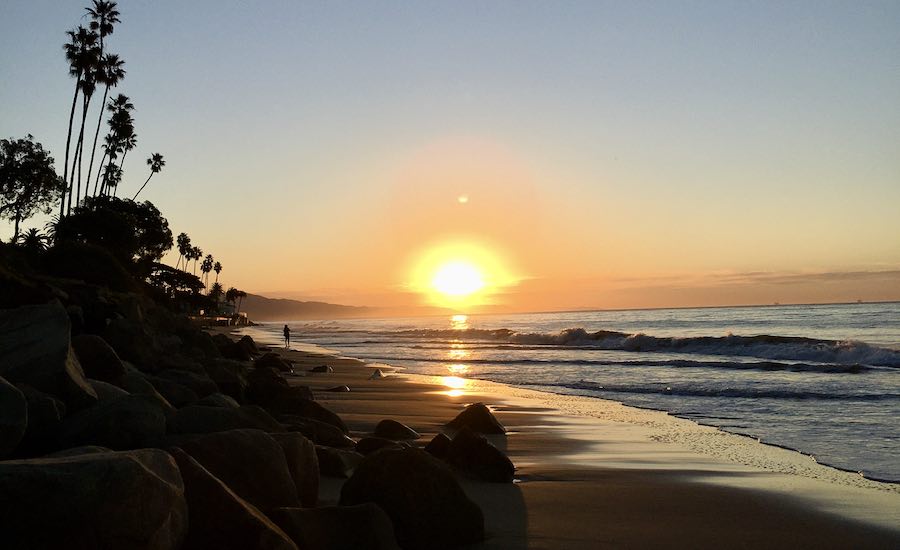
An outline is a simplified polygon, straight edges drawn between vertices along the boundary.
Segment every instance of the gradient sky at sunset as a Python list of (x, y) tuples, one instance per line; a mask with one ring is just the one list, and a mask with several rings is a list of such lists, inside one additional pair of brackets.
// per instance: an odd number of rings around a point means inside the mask
[[(145, 177), (144, 157), (163, 152), (167, 165), (141, 195), (161, 208), (175, 233), (183, 231), (224, 264), (223, 281), (251, 292), (358, 305), (403, 306), (431, 303), (418, 290), (415, 273), (429, 253), (454, 247), (479, 255), (497, 286), (482, 301), (501, 309), (534, 310), (900, 299), (900, 2), (335, 2), (131, 1), (119, 1), (122, 20), (108, 46), (125, 58), (128, 75), (119, 91), (133, 98), (139, 146), (127, 164), (123, 193), (131, 196)], [(80, 22), (85, 1), (5, 0), (0, 8), (0, 137), (34, 134), (61, 162), (72, 86), (61, 50), (65, 31)]]

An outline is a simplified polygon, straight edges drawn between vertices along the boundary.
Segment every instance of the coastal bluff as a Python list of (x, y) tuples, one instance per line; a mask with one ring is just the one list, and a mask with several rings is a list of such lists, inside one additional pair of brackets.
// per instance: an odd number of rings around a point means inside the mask
[[(472, 428), (458, 425), (474, 414), (463, 415), (446, 433), (462, 435), (447, 453), (437, 453), (411, 428), (387, 417), (373, 433), (353, 432), (342, 417), (317, 400), (318, 393), (302, 382), (318, 374), (298, 369), (291, 361), (245, 336), (238, 339), (202, 331), (186, 319), (138, 295), (80, 286), (47, 294), (49, 299), (0, 310), (0, 547), (14, 549), (93, 548), (174, 549), (235, 548), (453, 548), (485, 539), (484, 513), (466, 494), (461, 483), (479, 479), (509, 483), (514, 468), (505, 455)], [(320, 502), (321, 486), (343, 486), (339, 502)]]

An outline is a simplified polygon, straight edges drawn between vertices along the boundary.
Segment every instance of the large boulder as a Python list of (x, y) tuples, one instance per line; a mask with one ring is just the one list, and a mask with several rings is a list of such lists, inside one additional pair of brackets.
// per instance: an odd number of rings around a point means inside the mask
[(26, 433), (28, 421), (28, 403), (22, 392), (0, 376), (0, 460), (14, 451)]
[(88, 453), (67, 457), (0, 462), (0, 517), (3, 547), (37, 549), (81, 548), (152, 549), (165, 550), (180, 547), (187, 531), (187, 507), (182, 480), (178, 468), (170, 455), (158, 449), (144, 449), (139, 451)]
[(240, 403), (245, 401), (247, 387), (248, 383), (244, 375), (244, 366), (239, 362), (226, 359), (217, 358), (207, 360), (202, 364), (209, 378), (218, 386), (220, 392), (230, 396)]
[(311, 507), (315, 506), (318, 498), (319, 478), (319, 469), (315, 445), (300, 433), (272, 433), (268, 434), (283, 448), (289, 471), (294, 482), (300, 502), (302, 506)]
[(128, 392), (112, 384), (98, 380), (90, 379), (87, 380), (96, 393), (99, 401), (103, 401), (130, 394)]
[(343, 421), (337, 414), (318, 403), (304, 397), (305, 391), (296, 391), (302, 387), (292, 387), (290, 392), (284, 393), (264, 407), (274, 414), (292, 415), (311, 419), (330, 424), (339, 429), (345, 434), (349, 434), (349, 429)]
[(438, 433), (434, 437), (423, 449), (434, 457), (442, 459), (445, 458), (449, 450), (451, 442), (450, 438), (446, 435), (442, 433)]
[(248, 351), (251, 355), (259, 355), (260, 351), (255, 342), (249, 335), (243, 335), (236, 343)]
[(278, 354), (274, 352), (267, 352), (253, 362), (256, 368), (273, 368), (280, 372), (285, 372), (289, 373), (293, 371), (291, 363), (284, 359)]
[(184, 483), (190, 518), (185, 547), (194, 550), (220, 550), (230, 548), (272, 550), (298, 550), (296, 546), (287, 535), (255, 507), (243, 499), (189, 455), (180, 448), (171, 448), (170, 452), (178, 464)]
[(419, 449), (409, 448), (401, 450), (385, 449), (367, 456), (357, 468), (352, 476), (342, 487), (340, 505), (351, 505), (373, 502), (380, 506), (391, 518), (399, 545), (406, 549), (441, 549), (479, 542), (484, 539), (484, 519), (481, 509), (468, 498), (450, 470), (441, 462)]
[(160, 354), (159, 346), (143, 323), (128, 318), (113, 318), (103, 331), (102, 337), (115, 351), (121, 359), (132, 362), (144, 368), (152, 367)]
[(379, 550), (399, 550), (390, 518), (380, 507), (372, 502), (353, 506), (334, 506), (310, 509), (292, 508), (280, 508), (271, 512), (271, 518), (280, 527), (304, 550), (354, 550), (358, 549)]
[(174, 382), (188, 388), (201, 398), (219, 391), (217, 386), (203, 370), (199, 373), (186, 370), (174, 369), (166, 369), (156, 373), (157, 379), (162, 379)]
[(84, 373), (70, 344), (70, 320), (64, 308), (57, 301), (46, 305), (31, 305), (9, 310), (0, 310), (0, 375), (12, 383), (24, 383), (61, 399), (72, 410), (89, 406), (97, 400), (96, 394), (85, 379)]
[(347, 478), (364, 458), (362, 455), (354, 451), (347, 450), (318, 445), (315, 448), (320, 473), (324, 476), (340, 478)]
[(277, 418), (284, 428), (290, 431), (299, 432), (318, 445), (323, 445), (338, 448), (349, 448), (354, 447), (357, 443), (337, 427), (331, 424), (312, 419), (301, 417), (294, 415), (279, 415)]
[(290, 386), (286, 379), (278, 373), (276, 369), (269, 367), (261, 367), (252, 370), (247, 376), (247, 382), (246, 397), (252, 403), (262, 406), (266, 406), (276, 398), (283, 393), (289, 391)]
[(99, 336), (88, 334), (82, 334), (72, 338), (72, 345), (86, 376), (93, 379), (111, 383), (115, 383), (125, 372), (125, 368), (121, 360), (111, 346)]
[(288, 467), (283, 448), (268, 434), (260, 430), (242, 429), (190, 437), (181, 437), (171, 443), (182, 449), (245, 500), (265, 513), (274, 508), (297, 506), (299, 502), (295, 484)]
[(384, 448), (393, 448), (397, 449), (405, 447), (406, 445), (397, 441), (379, 437), (366, 437), (358, 441), (355, 446), (355, 451), (363, 455), (367, 455)]
[(57, 447), (56, 442), (56, 435), (63, 418), (66, 414), (66, 407), (63, 402), (50, 395), (35, 389), (25, 384), (18, 384), (17, 388), (21, 391), (27, 402), (28, 420), (26, 432), (16, 454), (25, 456), (43, 454)]
[(219, 432), (237, 429), (257, 429), (269, 432), (281, 432), (285, 429), (264, 410), (257, 406), (223, 407), (212, 407), (200, 405), (191, 405), (178, 410), (169, 420), (168, 431), (173, 434), (199, 434)]
[(404, 440), (414, 440), (419, 438), (420, 436), (417, 432), (404, 424), (391, 419), (383, 419), (376, 426), (374, 433), (376, 437), (397, 441)]
[(507, 429), (499, 422), (487, 406), (483, 403), (475, 403), (467, 407), (446, 425), (451, 429), (460, 430), (464, 428), (468, 428), (474, 432), (484, 434), (505, 434)]
[(175, 408), (166, 398), (162, 396), (144, 374), (132, 366), (126, 365), (126, 373), (117, 381), (115, 385), (131, 394), (147, 395), (152, 397), (161, 403), (168, 412), (174, 412)]
[(180, 408), (194, 403), (199, 400), (199, 396), (192, 390), (184, 385), (166, 378), (162, 378), (157, 376), (144, 374), (144, 379), (149, 382), (160, 395), (168, 402), (176, 408)]
[(240, 404), (233, 398), (222, 393), (213, 393), (199, 400), (195, 405), (200, 406), (220, 407), (229, 408), (239, 408)]
[(448, 447), (445, 459), (450, 464), (460, 469), (470, 476), (485, 481), (507, 483), (513, 481), (515, 470), (514, 466), (507, 456), (488, 441), (484, 436), (475, 433), (467, 428), (463, 428), (453, 439)]
[(163, 405), (151, 396), (141, 395), (126, 395), (105, 400), (89, 408), (67, 416), (60, 425), (58, 440), (60, 447), (72, 447), (82, 445), (97, 445), (116, 450), (125, 450), (160, 446), (166, 433), (166, 411)]

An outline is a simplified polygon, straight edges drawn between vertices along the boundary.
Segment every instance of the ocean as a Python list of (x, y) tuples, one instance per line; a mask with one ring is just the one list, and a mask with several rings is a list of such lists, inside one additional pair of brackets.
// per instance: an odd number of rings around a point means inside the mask
[[(483, 379), (543, 391), (601, 398), (653, 409), (811, 455), (821, 463), (883, 481), (900, 482), (900, 303), (893, 303), (609, 311), (289, 322), (295, 342), (304, 342), (303, 349), (335, 352), (370, 362), (385, 363), (418, 374)], [(282, 323), (261, 325), (256, 332), (271, 342), (280, 341)]]

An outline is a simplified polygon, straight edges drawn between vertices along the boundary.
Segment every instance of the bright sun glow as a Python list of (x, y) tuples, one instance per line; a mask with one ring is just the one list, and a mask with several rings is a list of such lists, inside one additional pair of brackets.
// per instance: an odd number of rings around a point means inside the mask
[(451, 261), (440, 266), (432, 279), (432, 286), (438, 291), (446, 295), (457, 297), (467, 296), (482, 289), (485, 285), (481, 271), (474, 265), (464, 261)]
[[(495, 296), (519, 282), (519, 278), (511, 273), (503, 256), (497, 249), (473, 242), (451, 241), (424, 246), (411, 260), (407, 289), (422, 295), (428, 303), (435, 306), (454, 309), (458, 312), (471, 312), (470, 308), (496, 302)], [(465, 318), (451, 320), (453, 328), (468, 328)]]

